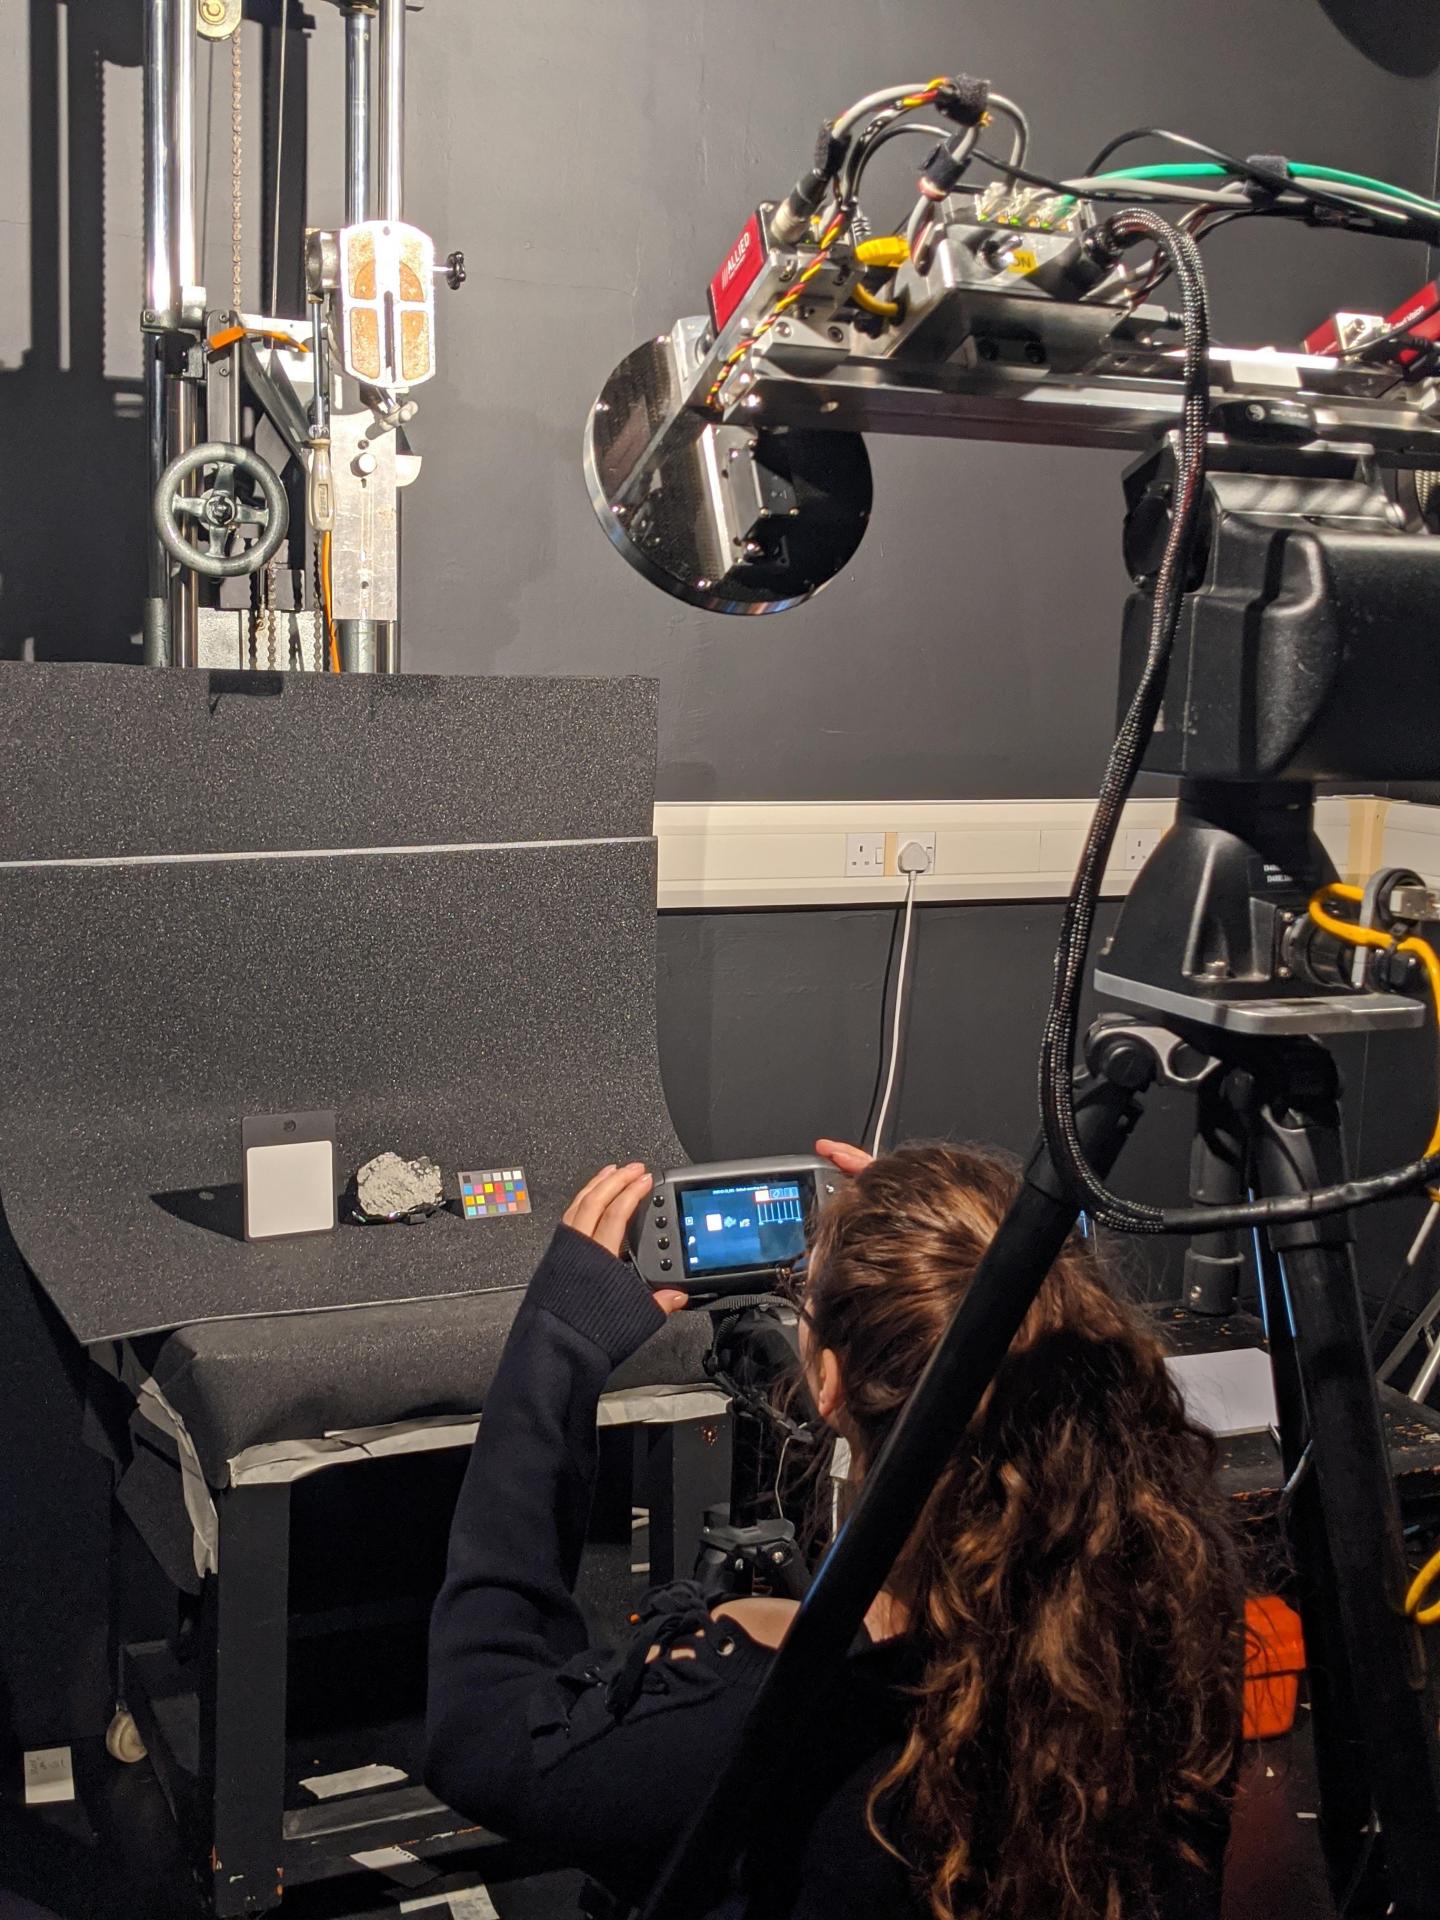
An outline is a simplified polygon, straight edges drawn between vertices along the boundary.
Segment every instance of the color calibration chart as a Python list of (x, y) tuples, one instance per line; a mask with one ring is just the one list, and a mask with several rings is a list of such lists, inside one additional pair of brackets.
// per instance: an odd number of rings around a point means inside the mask
[(522, 1168), (507, 1169), (458, 1172), (458, 1179), (464, 1218), (469, 1220), (532, 1212), (526, 1176)]

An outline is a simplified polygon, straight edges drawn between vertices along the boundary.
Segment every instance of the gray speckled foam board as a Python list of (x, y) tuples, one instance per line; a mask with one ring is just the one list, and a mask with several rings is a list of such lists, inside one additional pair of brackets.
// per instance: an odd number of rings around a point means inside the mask
[[(678, 1152), (658, 1076), (654, 1022), (654, 844), (645, 840), (610, 844), (0, 869), (4, 996), (0, 1008), (0, 1197), (25, 1260), (82, 1343), (231, 1316), (284, 1314), (522, 1286), (573, 1188), (606, 1158), (672, 1163)], [(531, 1179), (534, 1215), (466, 1223), (446, 1213), (416, 1227), (346, 1227), (307, 1239), (250, 1245), (233, 1236), (233, 1199), (221, 1190), (240, 1179), (239, 1128), (244, 1112), (336, 1108), (342, 1172), (385, 1148), (433, 1154), (444, 1168), (524, 1165)]]
[[(227, 1485), (228, 1463), (247, 1447), (282, 1439), (440, 1416), (471, 1418), (481, 1409), (517, 1306), (516, 1292), (491, 1293), (326, 1312), (205, 1322), (140, 1345), (143, 1363), (183, 1421), (211, 1485)], [(709, 1384), (703, 1363), (713, 1331), (707, 1314), (678, 1313), (610, 1378), (610, 1387)]]
[(529, 840), (651, 833), (658, 690), (649, 679), (322, 676), (255, 673), (168, 673), (136, 667), (0, 662), (0, 763), (5, 767), (6, 805), (0, 812), (0, 860)]

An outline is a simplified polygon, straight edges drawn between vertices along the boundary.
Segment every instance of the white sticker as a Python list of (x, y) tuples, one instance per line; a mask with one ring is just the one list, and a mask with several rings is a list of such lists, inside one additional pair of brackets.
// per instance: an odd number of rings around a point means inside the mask
[(419, 1864), (418, 1856), (398, 1847), (388, 1847), (350, 1855), (355, 1863), (363, 1867), (381, 1871), (397, 1867)]
[(404, 1771), (388, 1766), (375, 1764), (302, 1780), (298, 1783), (318, 1799), (324, 1799), (406, 1781), (409, 1777)]
[(409, 1914), (432, 1909), (436, 1914), (436, 1920), (442, 1920), (446, 1910), (453, 1920), (501, 1920), (485, 1886), (478, 1887), (437, 1895), (431, 1895), (400, 1902), (399, 1912)]
[(449, 1895), (449, 1903), (452, 1920), (499, 1920), (499, 1915), (485, 1887), (481, 1886)]
[(75, 1792), (70, 1749), (69, 1745), (47, 1749), (27, 1751), (24, 1756), (25, 1804), (36, 1805), (74, 1801)]

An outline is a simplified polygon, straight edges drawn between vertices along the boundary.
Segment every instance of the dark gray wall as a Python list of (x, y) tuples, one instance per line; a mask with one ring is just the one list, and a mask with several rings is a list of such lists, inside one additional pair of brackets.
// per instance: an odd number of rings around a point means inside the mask
[[(876, 441), (877, 513), (854, 566), (814, 604), (776, 621), (729, 621), (684, 609), (643, 584), (610, 550), (594, 524), (577, 457), (585, 410), (609, 368), (639, 337), (702, 305), (707, 279), (751, 205), (795, 176), (819, 118), (885, 79), (954, 67), (989, 73), (1028, 107), (1039, 164), (1073, 171), (1115, 130), (1158, 121), (1236, 149), (1323, 159), (1423, 188), (1434, 181), (1440, 24), (1426, 0), (1137, 0), (827, 0), (826, 6), (547, 0), (508, 9), (432, 0), (410, 16), (409, 212), (446, 248), (465, 245), (473, 271), (463, 295), (441, 297), (442, 369), (414, 431), (427, 465), (407, 504), (406, 657), (410, 667), (481, 672), (655, 672), (662, 685), (659, 791), (664, 798), (1071, 795), (1093, 791), (1111, 721), (1119, 568), (1118, 455)], [(12, 268), (0, 281), (0, 654), (133, 659), (145, 504), (137, 402), (140, 198), (139, 6), (112, 0), (12, 0), (0, 10), (0, 219)], [(692, 917), (662, 925), (664, 1060), (677, 1117), (693, 1151), (787, 1143), (819, 1128), (853, 1130), (867, 1101), (888, 915)], [(1024, 1139), (1054, 910), (999, 906), (923, 914), (904, 1126)], [(1222, 232), (1210, 249), (1218, 329), (1234, 338), (1292, 340), (1335, 305), (1388, 305), (1423, 277), (1419, 249), (1256, 225)], [(311, 0), (309, 210), (317, 222), (340, 214), (339, 14)], [(217, 299), (228, 285), (228, 60), (201, 61), (202, 115), (213, 121), (205, 269)], [(260, 26), (280, 0), (247, 0), (246, 287), (258, 289), (261, 158)], [(907, 164), (893, 153), (875, 208), (901, 207)]]
[[(510, 8), (433, 0), (410, 15), (409, 211), (446, 248), (465, 245), (473, 273), (461, 296), (441, 295), (442, 368), (414, 430), (427, 467), (407, 503), (406, 656), (411, 667), (482, 672), (657, 672), (663, 685), (660, 793), (669, 798), (1071, 794), (1091, 791), (1110, 720), (1119, 593), (1117, 455), (876, 441), (877, 512), (855, 564), (815, 604), (774, 621), (726, 620), (685, 609), (644, 585), (605, 545), (589, 508), (577, 455), (585, 411), (609, 368), (642, 336), (703, 305), (706, 282), (751, 206), (795, 177), (820, 118), (885, 79), (955, 67), (990, 74), (1031, 111), (1039, 164), (1073, 171), (1114, 131), (1158, 121), (1236, 149), (1325, 159), (1425, 189), (1435, 173), (1437, 30), (1426, 0), (1098, 0), (827, 0), (827, 5), (547, 0)], [(0, 286), (0, 424), (13, 453), (0, 484), (0, 652), (125, 658), (139, 622), (142, 451), (135, 402), (140, 212), (138, 0), (11, 0), (0, 12), (0, 219), (15, 266)], [(1232, 335), (1289, 341), (1337, 304), (1386, 304), (1419, 282), (1424, 263), (1410, 246), (1239, 226), (1212, 243), (1217, 325)], [(341, 213), (340, 17), (325, 0), (311, 0), (309, 207), (316, 222)], [(228, 291), (228, 62), (223, 48), (212, 73), (202, 51), (201, 115), (213, 118), (206, 270), (215, 297)], [(255, 297), (261, 210), (260, 25), (247, 26), (247, 279)], [(873, 204), (901, 210), (908, 164), (893, 149)], [(69, 101), (67, 177), (53, 120), (61, 94)], [(279, 0), (249, 0), (248, 12), (274, 16)]]

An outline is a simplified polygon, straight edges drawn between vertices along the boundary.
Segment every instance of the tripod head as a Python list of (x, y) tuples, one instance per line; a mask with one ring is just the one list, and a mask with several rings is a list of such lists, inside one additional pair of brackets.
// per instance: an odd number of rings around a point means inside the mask
[[(1308, 906), (1338, 876), (1312, 825), (1315, 781), (1433, 777), (1440, 768), (1440, 683), (1434, 671), (1429, 610), (1440, 603), (1440, 540), (1412, 528), (1386, 485), (1375, 447), (1322, 436), (1311, 408), (1287, 400), (1218, 408), (1227, 435), (1212, 439), (1189, 573), (1145, 769), (1181, 777), (1176, 823), (1140, 874), (1096, 970), (1095, 985), (1108, 996), (1154, 1013), (1258, 1036), (1419, 1027), (1424, 979), (1416, 959), (1377, 954), (1357, 969), (1342, 943), (1315, 925)], [(1125, 554), (1134, 582), (1122, 626), (1121, 711), (1126, 711), (1144, 666), (1158, 574), (1176, 482), (1176, 448), (1170, 438), (1133, 465), (1126, 477)], [(1371, 924), (1392, 925), (1389, 890), (1370, 909)], [(1408, 876), (1408, 919), (1422, 918), (1415, 876)]]

